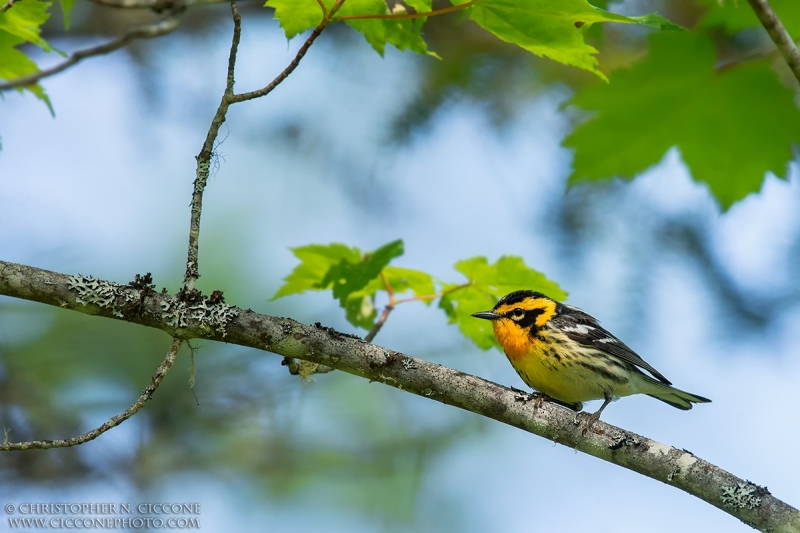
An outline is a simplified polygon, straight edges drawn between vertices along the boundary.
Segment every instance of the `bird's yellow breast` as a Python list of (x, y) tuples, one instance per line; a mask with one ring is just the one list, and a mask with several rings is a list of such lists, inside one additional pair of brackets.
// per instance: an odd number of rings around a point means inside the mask
[(495, 336), (503, 348), (510, 362), (525, 383), (534, 389), (551, 397), (567, 403), (574, 403), (603, 398), (605, 393), (604, 384), (599, 382), (595, 373), (579, 363), (582, 354), (575, 353), (554, 342), (552, 338), (556, 333), (546, 329), (541, 330), (537, 333), (542, 338), (538, 340), (536, 334), (531, 335), (530, 331), (523, 330), (510, 320), (502, 319), (493, 322)]

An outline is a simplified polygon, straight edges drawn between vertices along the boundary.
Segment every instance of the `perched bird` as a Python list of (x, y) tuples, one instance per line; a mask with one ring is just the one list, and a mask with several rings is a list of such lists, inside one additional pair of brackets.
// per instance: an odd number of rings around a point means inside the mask
[(525, 383), (540, 393), (577, 411), (582, 409), (584, 401), (604, 399), (604, 403), (596, 413), (589, 415), (589, 425), (598, 420), (603, 409), (614, 399), (638, 393), (647, 394), (681, 410), (691, 409), (693, 403), (704, 403), (712, 400), (674, 388), (666, 378), (621, 341), (602, 327), (597, 320), (580, 309), (556, 301), (539, 292), (520, 290), (511, 293), (500, 299), (491, 311), (473, 313), (473, 317), (492, 321), (494, 334), (514, 368)]

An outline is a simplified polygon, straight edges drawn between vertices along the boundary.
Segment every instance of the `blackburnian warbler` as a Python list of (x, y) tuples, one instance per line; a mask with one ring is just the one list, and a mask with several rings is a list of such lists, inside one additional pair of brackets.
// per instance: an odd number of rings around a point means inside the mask
[(690, 410), (693, 403), (704, 403), (712, 400), (674, 388), (666, 378), (620, 340), (599, 325), (597, 320), (580, 309), (558, 302), (538, 292), (521, 290), (510, 293), (500, 299), (491, 311), (475, 313), (471, 316), (492, 321), (494, 334), (514, 368), (525, 383), (540, 393), (577, 411), (582, 409), (584, 401), (605, 399), (597, 413), (590, 415), (590, 424), (598, 419), (602, 411), (613, 399), (639, 393), (647, 394), (679, 409)]

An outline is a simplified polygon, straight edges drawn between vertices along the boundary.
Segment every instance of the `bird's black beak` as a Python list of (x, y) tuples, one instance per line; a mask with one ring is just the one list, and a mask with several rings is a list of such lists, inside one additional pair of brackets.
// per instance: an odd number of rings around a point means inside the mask
[(496, 320), (502, 317), (498, 314), (491, 311), (486, 311), (484, 312), (477, 312), (472, 314), (471, 316), (478, 318), (490, 320)]

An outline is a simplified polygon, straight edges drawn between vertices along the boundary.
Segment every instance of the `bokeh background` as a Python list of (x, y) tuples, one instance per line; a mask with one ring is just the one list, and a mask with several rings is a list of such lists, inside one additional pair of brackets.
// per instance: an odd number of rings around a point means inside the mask
[[(223, 290), (230, 304), (356, 333), (327, 292), (268, 301), (297, 262), (288, 247), (338, 241), (369, 250), (396, 238), (404, 238), (406, 253), (394, 264), (427, 271), (446, 281), (462, 281), (451, 265), (471, 256), (519, 255), (571, 293), (568, 302), (592, 313), (680, 387), (714, 399), (685, 413), (647, 397), (626, 398), (608, 407), (603, 420), (680, 448), (764, 486), (789, 503), (800, 504), (797, 392), (800, 375), (800, 223), (800, 188), (796, 163), (787, 182), (768, 175), (762, 190), (722, 214), (704, 186), (695, 183), (675, 149), (637, 179), (566, 188), (573, 154), (559, 144), (579, 116), (564, 105), (574, 90), (563, 79), (582, 82), (583, 76), (488, 38), (469, 24), (431, 21), (428, 37), (443, 61), (389, 51), (381, 58), (347, 28), (330, 28), (288, 80), (266, 99), (232, 107), (222, 131), (218, 162), (206, 191), (200, 247), (201, 290)], [(189, 389), (189, 351), (185, 350), (152, 401), (132, 420), (77, 449), (0, 454), (0, 502), (200, 502), (204, 531), (456, 531), (745, 532), (750, 527), (678, 490), (501, 424), (336, 371), (304, 382), (280, 366), (281, 357), (240, 347), (197, 342), (195, 391)], [(6, 94), (0, 105), (0, 256), (4, 260), (124, 282), (151, 271), (158, 286), (176, 291), (182, 278), (194, 161), (222, 92), (231, 26), (226, 5), (192, 10), (181, 29), (167, 37), (86, 62), (44, 82), (57, 116), (30, 95)], [(97, 426), (138, 398), (171, 342), (167, 335), (138, 327), (0, 296), (0, 423), (11, 441), (69, 437)], [(375, 342), (507, 385), (524, 386), (500, 352), (478, 350), (434, 307), (411, 303), (397, 308)], [(244, 25), (237, 79), (239, 91), (263, 86), (291, 60), (302, 41), (287, 42), (270, 13), (254, 4), (243, 4)], [(52, 42), (64, 50), (80, 49), (153, 17), (77, 3), (71, 35), (61, 35), (57, 19), (48, 28)], [(640, 39), (643, 31), (609, 29), (608, 40)]]

